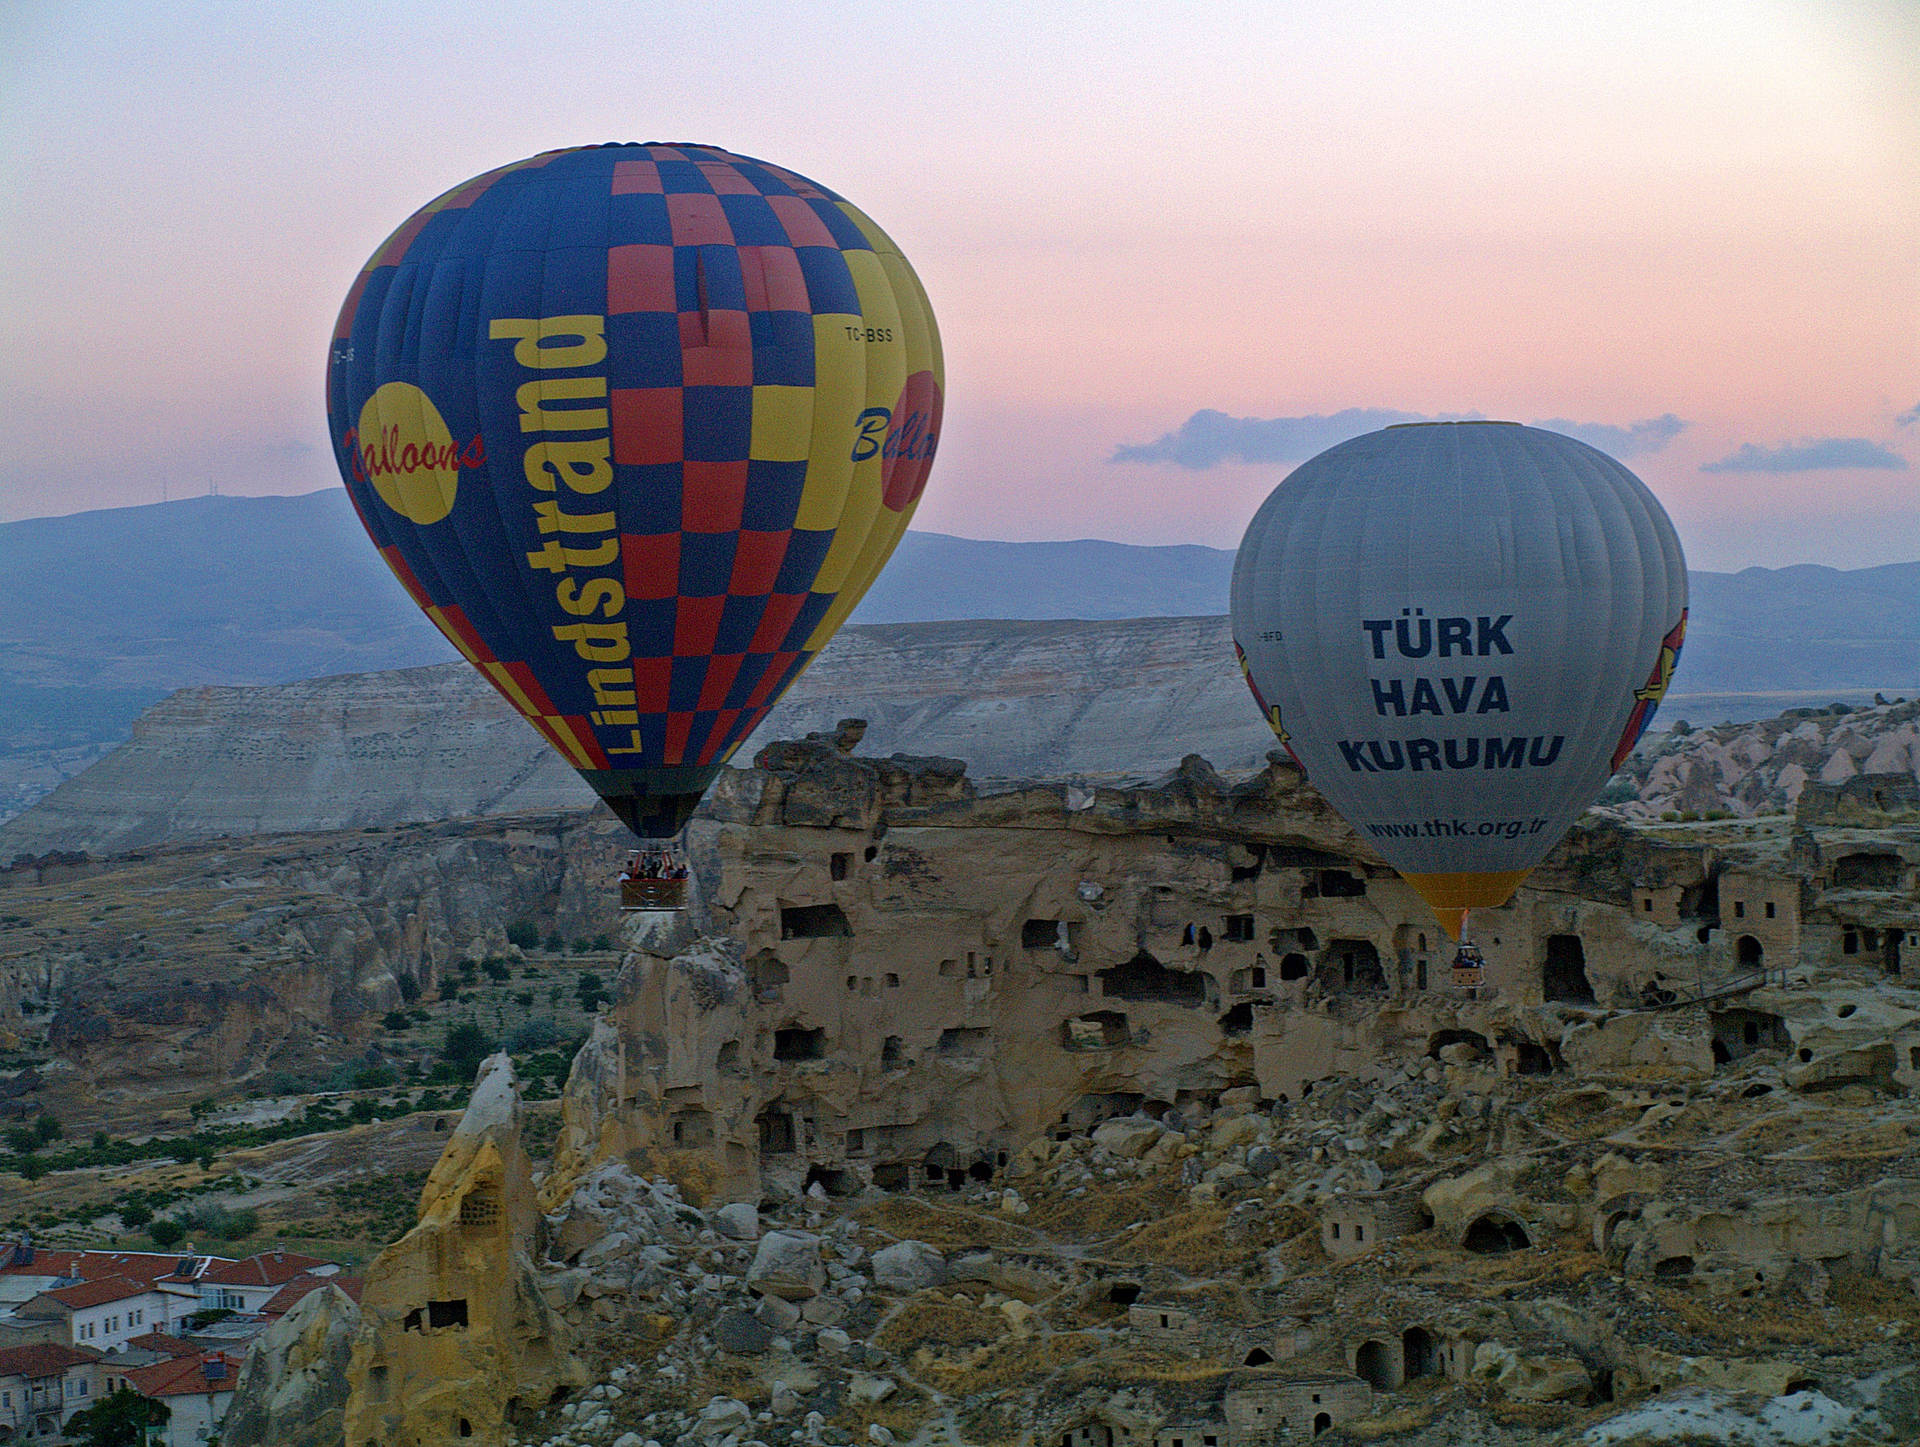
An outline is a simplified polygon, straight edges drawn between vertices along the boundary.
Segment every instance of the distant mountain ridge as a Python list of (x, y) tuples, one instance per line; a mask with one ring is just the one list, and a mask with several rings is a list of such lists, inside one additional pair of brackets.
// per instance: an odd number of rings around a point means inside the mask
[[(410, 603), (369, 546), (343, 489), (290, 497), (208, 497), (0, 524), (0, 818), (16, 810), (126, 736), (138, 712), (178, 687), (281, 683), (339, 673), (384, 671), (450, 661), (456, 654)], [(1692, 622), (1676, 689), (1683, 694), (1858, 693), (1875, 689), (1920, 692), (1920, 562), (1849, 571), (1813, 566), (1693, 574)], [(912, 532), (852, 617), (855, 623), (1216, 617), (1226, 612), (1232, 552), (1193, 545), (1146, 547), (1094, 540), (1014, 543)], [(1776, 711), (1784, 698), (1747, 713)]]

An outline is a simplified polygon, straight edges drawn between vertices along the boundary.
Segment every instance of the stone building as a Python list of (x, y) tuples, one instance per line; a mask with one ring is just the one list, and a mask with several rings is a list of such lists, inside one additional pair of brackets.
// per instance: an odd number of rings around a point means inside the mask
[(1423, 1213), (1419, 1189), (1404, 1188), (1393, 1191), (1343, 1194), (1330, 1199), (1321, 1207), (1321, 1246), (1331, 1257), (1346, 1257), (1362, 1254), (1393, 1238), (1424, 1229), (1429, 1222)]
[(1367, 1383), (1353, 1377), (1270, 1368), (1244, 1370), (1233, 1373), (1222, 1397), (1228, 1447), (1252, 1447), (1309, 1440), (1336, 1425), (1370, 1413), (1374, 1395)]
[[(727, 771), (690, 836), (699, 930), (658, 934), (625, 975), (606, 1035), (583, 1056), (570, 1162), (547, 1190), (610, 1155), (720, 1197), (768, 1189), (950, 1188), (993, 1179), (1028, 1139), (1085, 1132), (1112, 1116), (1206, 1107), (1237, 1088), (1268, 1104), (1300, 1099), (1325, 1079), (1368, 1079), (1413, 1039), (1470, 1042), (1505, 1073), (1595, 1072), (1696, 1080), (1756, 1049), (1809, 1051), (1808, 1073), (1844, 1074), (1863, 1045), (1753, 989), (1751, 951), (1767, 971), (1836, 967), (1870, 948), (1889, 960), (1894, 916), (1920, 924), (1913, 876), (1920, 840), (1813, 828), (1748, 846), (1673, 843), (1590, 817), (1502, 909), (1475, 912), (1472, 930), (1488, 961), (1482, 989), (1457, 991), (1426, 905), (1358, 842), (1287, 762), (1231, 786), (1194, 758), (1152, 788), (1080, 790), (1038, 785), (980, 797), (955, 761), (861, 759), (821, 737), (767, 748), (754, 771)], [(1325, 1243), (1333, 1251), (1407, 1223), (1381, 1218)], [(1885, 1029), (1874, 1046), (1888, 1079), (1896, 1065)]]

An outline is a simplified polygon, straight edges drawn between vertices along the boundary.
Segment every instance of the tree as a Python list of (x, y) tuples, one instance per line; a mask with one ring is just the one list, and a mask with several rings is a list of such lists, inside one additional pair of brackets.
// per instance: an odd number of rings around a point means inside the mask
[(535, 949), (539, 943), (539, 933), (537, 928), (531, 921), (523, 920), (507, 926), (505, 936), (509, 943), (523, 950)]
[(148, 1225), (154, 1220), (152, 1210), (142, 1202), (133, 1201), (119, 1208), (118, 1214), (122, 1223), (126, 1228), (136, 1230)]
[(46, 1163), (36, 1154), (29, 1153), (20, 1157), (16, 1164), (16, 1169), (19, 1175), (28, 1181), (37, 1181), (45, 1175), (47, 1168)]
[(157, 1246), (165, 1250), (179, 1243), (185, 1237), (185, 1229), (178, 1221), (163, 1218), (153, 1221), (148, 1229), (148, 1234)]
[(139, 1447), (146, 1439), (147, 1427), (163, 1425), (170, 1419), (170, 1410), (164, 1403), (143, 1397), (124, 1386), (69, 1418), (64, 1430), (66, 1438), (85, 1447)]
[(412, 1020), (408, 1014), (397, 1009), (388, 1012), (382, 1017), (381, 1024), (383, 1029), (393, 1033), (403, 1032), (411, 1028)]
[(40, 1144), (48, 1144), (62, 1137), (64, 1133), (63, 1128), (58, 1120), (50, 1114), (41, 1114), (34, 1124), (34, 1134)]
[(442, 1060), (470, 1075), (495, 1048), (494, 1039), (480, 1026), (472, 1021), (462, 1021), (452, 1026), (448, 1032), (440, 1053)]

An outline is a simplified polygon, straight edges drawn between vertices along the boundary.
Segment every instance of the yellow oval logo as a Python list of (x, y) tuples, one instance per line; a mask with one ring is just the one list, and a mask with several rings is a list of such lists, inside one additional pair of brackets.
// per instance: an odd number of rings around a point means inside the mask
[(417, 385), (389, 381), (378, 388), (361, 408), (354, 444), (358, 466), (388, 507), (418, 525), (429, 525), (445, 518), (454, 506), (459, 470), (463, 462), (447, 426), (429, 397)]

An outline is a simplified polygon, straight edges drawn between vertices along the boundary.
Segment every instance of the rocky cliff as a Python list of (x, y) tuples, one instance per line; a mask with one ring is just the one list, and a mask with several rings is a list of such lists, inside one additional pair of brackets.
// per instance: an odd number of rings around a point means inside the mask
[[(338, 829), (592, 805), (592, 796), (574, 772), (464, 663), (255, 688), (182, 689), (142, 716), (130, 742), (0, 828), (0, 861), (69, 848), (98, 854), (223, 835)], [(991, 622), (897, 625), (843, 630), (737, 756), (743, 764), (766, 741), (826, 728), (851, 712), (869, 719), (868, 749), (965, 756), (981, 779), (1158, 773), (1187, 751), (1201, 751), (1227, 769), (1255, 767), (1271, 742), (1237, 675), (1224, 618), (1094, 622)]]
[(1858, 707), (1796, 708), (1770, 720), (1700, 729), (1678, 729), (1659, 737), (1628, 762), (1612, 789), (1618, 811), (1628, 817), (1649, 819), (1673, 812), (1703, 814), (1719, 811), (1742, 817), (1795, 812), (1809, 784), (1862, 787), (1875, 780), (1881, 790), (1911, 797), (1920, 781), (1920, 701), (1899, 700)]

